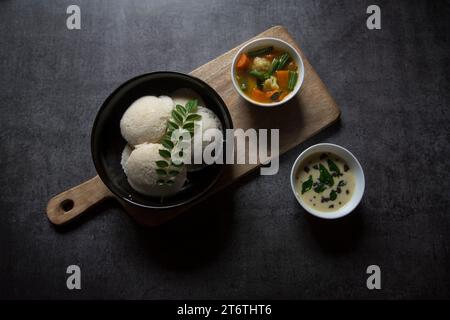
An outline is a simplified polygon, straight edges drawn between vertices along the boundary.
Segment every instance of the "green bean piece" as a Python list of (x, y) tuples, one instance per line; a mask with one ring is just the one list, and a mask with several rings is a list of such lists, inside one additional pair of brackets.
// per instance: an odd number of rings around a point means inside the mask
[(298, 77), (298, 73), (293, 71), (289, 71), (288, 84), (288, 90), (291, 91), (293, 90), (297, 82)]
[(290, 57), (288, 53), (285, 53), (278, 58), (274, 58), (272, 62), (271, 68), (269, 70), (267, 74), (267, 78), (271, 76), (275, 71), (282, 69)]
[(267, 74), (269, 78), (276, 70), (277, 70), (279, 62), (279, 59), (278, 58), (274, 58), (272, 62), (271, 66)]
[(275, 70), (279, 70), (283, 68), (286, 63), (289, 59), (290, 57), (288, 53), (284, 53), (284, 54), (280, 56), (278, 66), (277, 64), (277, 69)]
[(251, 75), (257, 78), (262, 80), (266, 79), (266, 74), (262, 72), (260, 72), (256, 70), (252, 70), (248, 73)]
[(251, 51), (247, 52), (247, 55), (251, 57), (255, 57), (256, 56), (270, 53), (274, 48), (273, 46), (268, 46), (270, 47), (266, 47)]

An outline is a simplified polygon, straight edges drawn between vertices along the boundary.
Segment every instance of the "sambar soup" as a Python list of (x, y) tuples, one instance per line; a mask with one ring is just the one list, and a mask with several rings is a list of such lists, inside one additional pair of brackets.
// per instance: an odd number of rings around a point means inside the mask
[(235, 66), (236, 70), (236, 80), (241, 91), (252, 100), (263, 103), (270, 103), (282, 101), (296, 86), (299, 74), (298, 65), (286, 51), (276, 48), (272, 45), (243, 53), (239, 56)]

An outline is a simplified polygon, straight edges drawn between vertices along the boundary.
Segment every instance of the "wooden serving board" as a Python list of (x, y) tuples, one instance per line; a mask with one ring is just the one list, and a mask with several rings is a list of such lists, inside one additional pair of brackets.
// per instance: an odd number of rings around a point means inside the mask
[[(271, 108), (265, 108), (252, 105), (240, 97), (233, 87), (230, 71), (232, 60), (242, 44), (194, 70), (190, 74), (205, 81), (219, 93), (229, 109), (235, 128), (250, 129), (280, 129), (279, 151), (280, 155), (296, 146), (337, 120), (340, 115), (340, 110), (324, 84), (299, 47), (283, 26), (276, 26), (267, 30), (250, 40), (262, 37), (273, 37), (281, 39), (291, 44), (301, 54), (304, 65), (304, 81), (299, 93), (286, 104)], [(152, 226), (159, 225), (175, 217), (195, 204), (166, 210), (139, 210), (121, 201), (126, 211), (141, 224)], [(212, 195), (226, 187), (245, 175), (258, 168), (259, 164), (236, 165), (227, 165), (224, 173), (208, 195)], [(98, 193), (103, 195), (108, 192), (112, 195), (99, 178), (95, 177), (91, 182), (98, 189)], [(58, 224), (55, 213), (47, 212), (51, 221)]]
[[(245, 130), (250, 128), (259, 129), (280, 129), (280, 155), (296, 146), (337, 120), (340, 115), (340, 110), (324, 84), (307, 59), (300, 48), (284, 27), (276, 26), (267, 30), (250, 40), (262, 37), (273, 37), (282, 39), (291, 44), (301, 55), (303, 60), (305, 77), (299, 94), (287, 103), (281, 106), (272, 108), (264, 108), (252, 105), (240, 97), (233, 87), (230, 70), (233, 57), (244, 43), (194, 70), (190, 74), (203, 80), (216, 90), (227, 105), (233, 121), (234, 128), (241, 128)], [(224, 173), (216, 185), (209, 193), (210, 195), (228, 186), (245, 175), (258, 168), (260, 164), (227, 165)], [(142, 224), (151, 225), (158, 225), (174, 217), (189, 208), (180, 207), (155, 215), (149, 214), (148, 211), (141, 212), (128, 208), (129, 213)]]

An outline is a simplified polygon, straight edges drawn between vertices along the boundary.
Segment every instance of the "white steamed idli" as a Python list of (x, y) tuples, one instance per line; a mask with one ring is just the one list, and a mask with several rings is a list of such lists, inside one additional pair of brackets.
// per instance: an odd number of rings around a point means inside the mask
[(121, 158), (121, 165), (124, 171), (125, 169), (125, 165), (128, 159), (131, 154), (132, 150), (133, 152), (133, 147), (132, 147), (128, 144), (126, 144), (122, 153)]
[(184, 166), (180, 167), (180, 172), (174, 179), (174, 183), (170, 185), (158, 185), (157, 181), (162, 177), (156, 172), (157, 167), (156, 161), (165, 160), (159, 155), (159, 150), (164, 148), (161, 144), (155, 144), (152, 143), (139, 145), (133, 150), (125, 164), (125, 173), (132, 188), (142, 194), (155, 197), (166, 197), (175, 194), (181, 190), (186, 180), (186, 167)]
[(173, 109), (174, 104), (173, 103), (173, 99), (171, 97), (167, 96), (159, 96), (159, 100), (160, 98), (164, 104), (165, 103), (171, 105)]
[(132, 103), (130, 107), (125, 112), (120, 122), (121, 133), (125, 140), (132, 146), (144, 143), (154, 143), (159, 141), (165, 133), (167, 121), (169, 118), (174, 105), (171, 97), (163, 96), (159, 98), (154, 96), (145, 96)]
[(200, 96), (194, 91), (190, 89), (186, 88), (182, 88), (173, 92), (171, 96), (173, 101), (174, 106), (179, 105), (185, 106), (188, 101), (190, 100), (197, 99), (198, 103), (198, 105), (200, 105), (205, 106), (204, 102)]
[(199, 106), (197, 113), (202, 117), (200, 121), (196, 122), (198, 124), (201, 120), (202, 124), (202, 130), (200, 131), (197, 124), (194, 136), (192, 140), (191, 153), (191, 164), (187, 165), (187, 170), (191, 172), (199, 170), (205, 167), (205, 164), (194, 164), (194, 145), (195, 141), (202, 141), (202, 155), (205, 148), (211, 143), (217, 144), (222, 142), (215, 140), (211, 141), (205, 138), (204, 133), (209, 129), (217, 129), (222, 131), (222, 125), (220, 120), (215, 113), (211, 110), (205, 107)]

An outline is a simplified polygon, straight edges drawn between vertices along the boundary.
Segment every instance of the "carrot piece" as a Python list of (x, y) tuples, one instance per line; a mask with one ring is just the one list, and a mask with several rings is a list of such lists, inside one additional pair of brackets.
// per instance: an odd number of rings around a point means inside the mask
[(256, 101), (260, 102), (264, 102), (264, 103), (276, 101), (279, 99), (278, 97), (274, 100), (272, 100), (272, 96), (278, 92), (280, 92), (278, 90), (264, 91), (261, 90), (257, 88), (254, 88), (251, 93), (251, 98)]
[(250, 64), (250, 60), (248, 56), (245, 53), (241, 55), (238, 60), (237, 63), (236, 67), (239, 69), (246, 69), (248, 68)]
[(266, 91), (265, 94), (266, 98), (269, 98), (270, 99), (274, 93), (275, 94), (277, 91), (278, 90), (274, 90), (270, 91)]
[(256, 101), (261, 102), (268, 102), (268, 99), (271, 99), (266, 96), (266, 93), (254, 87), (251, 93), (251, 98)]
[(287, 89), (288, 85), (289, 74), (288, 70), (277, 70), (276, 73), (277, 81), (279, 86), (284, 89)]
[(287, 96), (289, 92), (285, 91), (283, 91), (279, 97), (278, 100), (281, 101)]

